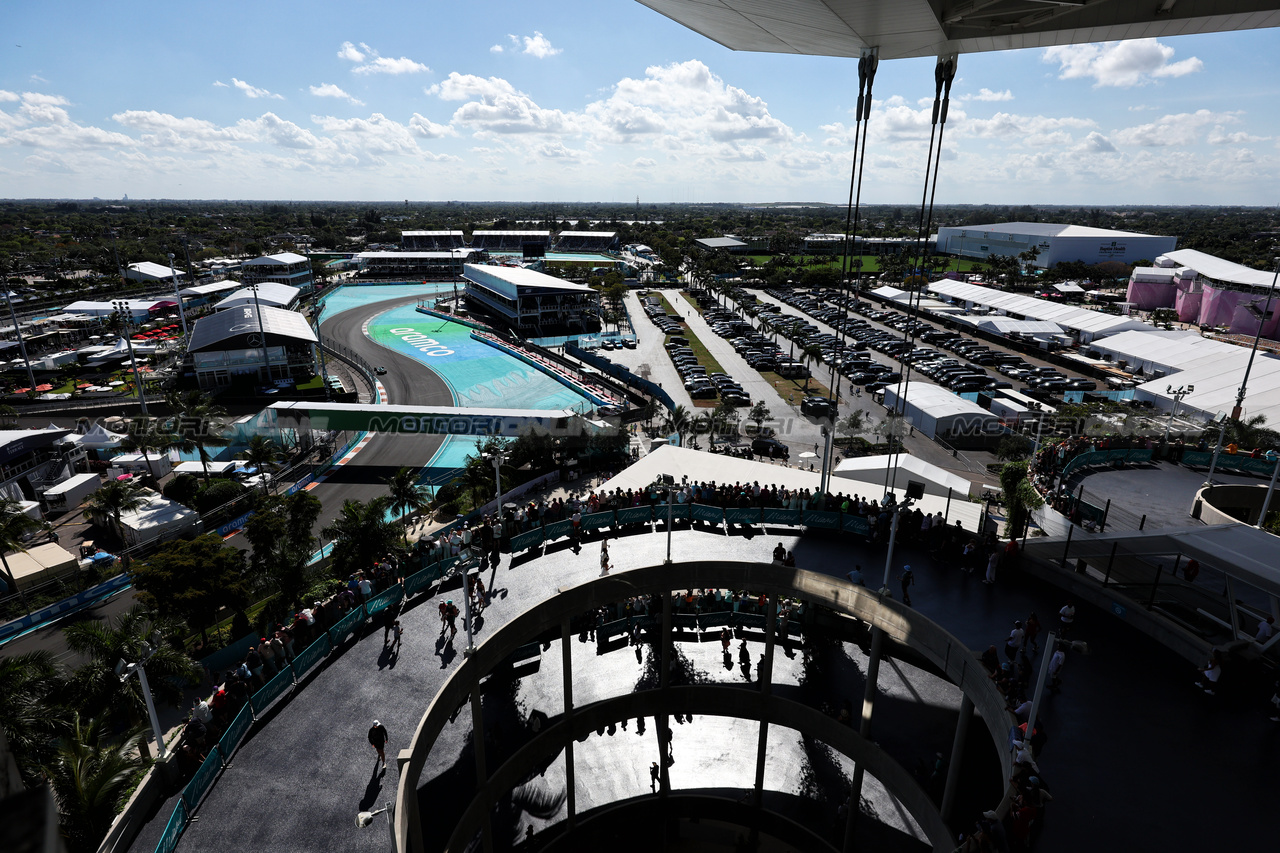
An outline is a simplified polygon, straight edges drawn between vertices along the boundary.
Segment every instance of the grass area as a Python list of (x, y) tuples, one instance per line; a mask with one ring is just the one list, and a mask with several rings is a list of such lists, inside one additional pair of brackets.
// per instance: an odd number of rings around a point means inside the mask
[[(232, 615), (216, 623), (207, 629), (210, 648), (222, 648), (239, 638), (231, 636), (231, 627), (234, 616), (233, 612)], [(245, 609), (245, 613), (251, 626), (255, 626), (260, 615), (278, 595), (273, 594), (262, 600), (250, 605)], [(195, 631), (185, 641), (184, 646), (189, 649), (201, 638), (201, 632)]]
[(772, 371), (760, 371), (760, 376), (775, 387), (781, 397), (797, 407), (805, 396), (832, 397), (832, 392), (828, 387), (814, 378), (808, 379), (806, 392), (806, 379), (784, 377)]
[(304, 383), (299, 384), (295, 387), (300, 391), (311, 390), (323, 390), (325, 381), (322, 375), (317, 374), (316, 376)]
[[(689, 340), (688, 344), (699, 364), (707, 369), (708, 374), (719, 372), (728, 373), (712, 355), (696, 334), (691, 331), (686, 320), (681, 318), (680, 322), (683, 327), (681, 335)], [(658, 297), (665, 313), (673, 317), (680, 316), (664, 295), (654, 293)], [(692, 399), (692, 404), (698, 408), (714, 408), (718, 403), (718, 399)]]

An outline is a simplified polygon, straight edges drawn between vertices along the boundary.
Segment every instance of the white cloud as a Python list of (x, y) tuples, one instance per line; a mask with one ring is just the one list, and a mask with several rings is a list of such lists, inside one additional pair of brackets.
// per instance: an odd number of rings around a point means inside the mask
[(1217, 125), (1208, 133), (1207, 142), (1214, 145), (1234, 145), (1254, 143), (1264, 141), (1270, 137), (1253, 135), (1243, 131), (1239, 131), (1231, 133), (1226, 131), (1222, 125)]
[(240, 128), (224, 128), (206, 120), (189, 117), (181, 118), (170, 114), (153, 111), (130, 110), (115, 114), (110, 118), (121, 125), (141, 132), (140, 141), (151, 148), (181, 149), (195, 151), (231, 151), (235, 143), (253, 140), (253, 135)]
[(409, 122), (409, 128), (417, 136), (434, 139), (446, 136), (457, 136), (456, 130), (450, 125), (438, 124), (415, 112)]
[(957, 100), (964, 101), (975, 100), (973, 101), (995, 102), (1010, 101), (1014, 99), (1011, 90), (1007, 89), (1002, 92), (995, 92), (987, 88), (981, 88), (978, 93), (974, 94), (963, 95)]
[(451, 72), (446, 80), (426, 91), (448, 101), (467, 101), (454, 112), (453, 123), (470, 127), (478, 132), (505, 134), (538, 133), (567, 133), (577, 131), (577, 118), (559, 110), (541, 108), (527, 95), (517, 90), (505, 79), (494, 77), (485, 78)]
[(254, 99), (262, 98), (283, 100), (283, 96), (278, 94), (273, 93), (263, 88), (254, 86), (246, 82), (233, 77), (232, 84), (245, 93), (247, 97)]
[(503, 45), (499, 44), (494, 44), (488, 49), (492, 53), (499, 54), (504, 53), (504, 49)]
[[(1096, 128), (1096, 122), (1091, 119), (1068, 117), (1025, 116), (1000, 112), (988, 119), (965, 119), (957, 132), (958, 134), (983, 138), (1006, 138), (1021, 137), (1030, 144), (1035, 144), (1035, 139), (1046, 139), (1055, 134), (1061, 134), (1073, 129)], [(1059, 135), (1058, 142), (1064, 141)]]
[(655, 168), (657, 164), (656, 161), (651, 158), (645, 157), (640, 157), (632, 161), (632, 167), (642, 169), (650, 169)]
[(17, 93), (5, 90), (0, 90), (0, 102), (15, 102), (21, 99)]
[(1152, 38), (1093, 44), (1053, 46), (1045, 49), (1042, 62), (1059, 64), (1059, 79), (1093, 78), (1095, 87), (1129, 87), (1146, 84), (1160, 78), (1179, 77), (1203, 70), (1203, 62), (1194, 56), (1171, 64), (1175, 49)]
[(547, 58), (561, 53), (562, 49), (553, 47), (550, 41), (540, 32), (536, 31), (532, 37), (528, 36), (523, 37), (523, 53), (539, 59)]
[(797, 138), (791, 128), (771, 114), (765, 101), (727, 84), (699, 60), (647, 68), (643, 79), (625, 78), (618, 83), (609, 98), (588, 105), (585, 112), (595, 123), (595, 132), (606, 142), (631, 142), (658, 135), (677, 138), (684, 141), (723, 142), (750, 140), (761, 142), (790, 142)]
[(229, 84), (227, 84), (219, 80), (215, 80), (212, 85), (215, 87), (226, 88), (230, 88)]
[(1115, 153), (1117, 150), (1113, 144), (1103, 135), (1096, 131), (1091, 131), (1081, 143), (1083, 150), (1096, 153)]
[(360, 74), (379, 74), (398, 75), (429, 72), (430, 68), (426, 65), (405, 57), (396, 58), (384, 57), (379, 56), (372, 59), (369, 63), (353, 68), (353, 73)]
[(313, 96), (334, 98), (346, 100), (354, 105), (361, 106), (365, 103), (345, 91), (335, 84), (324, 83), (318, 86), (313, 85), (309, 87), (309, 91)]
[(1145, 147), (1185, 146), (1197, 140), (1201, 129), (1214, 124), (1235, 123), (1239, 121), (1236, 113), (1217, 113), (1202, 108), (1194, 113), (1168, 114), (1154, 122), (1119, 130), (1113, 135), (1115, 140), (1123, 145)]
[(347, 40), (340, 47), (337, 54), (340, 59), (355, 63), (363, 63), (352, 68), (352, 73), (364, 75), (373, 74), (398, 75), (431, 72), (427, 65), (405, 57), (393, 58), (380, 56), (378, 51), (361, 41), (358, 46)]
[(336, 55), (341, 59), (352, 62), (363, 62), (368, 51), (370, 50), (367, 45), (361, 43), (360, 47), (364, 50), (358, 49), (356, 45), (349, 41), (345, 41), (340, 47)]

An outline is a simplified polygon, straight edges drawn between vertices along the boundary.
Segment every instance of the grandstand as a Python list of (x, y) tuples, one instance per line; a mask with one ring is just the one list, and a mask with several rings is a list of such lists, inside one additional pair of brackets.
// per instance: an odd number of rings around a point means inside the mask
[(488, 253), (469, 248), (441, 251), (365, 252), (355, 255), (362, 277), (381, 278), (395, 278), (404, 277), (426, 280), (449, 280), (462, 276), (463, 264), (485, 260)]
[(472, 233), (471, 248), (493, 251), (521, 252), (526, 245), (532, 245), (541, 246), (544, 251), (550, 243), (550, 231), (486, 230), (477, 230)]
[(565, 231), (560, 233), (554, 249), (559, 252), (603, 252), (615, 250), (618, 244), (618, 236), (616, 231)]
[(437, 231), (402, 231), (401, 247), (402, 251), (444, 251), (463, 248), (464, 244), (463, 234), (462, 230), (441, 230)]

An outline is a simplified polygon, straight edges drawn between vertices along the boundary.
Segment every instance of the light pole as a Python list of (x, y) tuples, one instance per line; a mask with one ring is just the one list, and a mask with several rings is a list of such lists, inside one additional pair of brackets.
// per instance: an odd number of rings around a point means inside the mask
[(507, 462), (504, 450), (496, 450), (482, 453), (482, 456), (492, 464), (495, 472), (496, 490), (497, 512), (501, 515), (502, 507), (502, 489), (500, 467)]
[(171, 271), (171, 276), (184, 339), (188, 337), (188, 330), (187, 321), (174, 265), (175, 254), (168, 253), (169, 264)]
[(120, 300), (112, 303), (120, 319), (124, 332), (123, 336), (128, 350), (136, 389), (143, 417), (149, 417), (141, 375), (138, 368), (130, 334), (132, 319), (128, 301)]
[(253, 294), (257, 319), (263, 352), (263, 356), (266, 374), (266, 385), (271, 388), (274, 384), (271, 368), (268, 349), (259, 297), (259, 287), (257, 283), (253, 283), (248, 286)]
[(322, 383), (324, 387), (325, 397), (326, 402), (332, 401), (331, 390), (328, 380), (326, 359), (325, 358), (323, 340), (321, 332), (321, 316), (324, 306), (324, 301), (318, 301), (314, 318), (315, 320), (315, 332), (317, 339), (317, 346), (319, 354)]
[[(122, 684), (127, 682), (128, 678), (134, 674), (138, 676), (156, 743), (158, 758), (162, 759), (166, 758), (166, 748), (145, 671), (145, 664), (154, 656), (157, 646), (144, 642), (142, 658), (136, 663), (127, 663), (122, 657), (114, 669)], [(159, 638), (157, 634), (152, 641), (158, 646)]]
[(15, 333), (17, 337), (29, 380), (29, 387), (34, 391), (36, 385), (33, 372), (25, 345), (24, 339), (20, 330), (15, 310), (12, 303), (10, 294), (7, 288), (7, 282), (4, 283), (4, 298), (9, 310)]
[(1169, 385), (1166, 393), (1172, 396), (1174, 400), (1174, 405), (1170, 413), (1163, 439), (1164, 444), (1168, 442), (1172, 424), (1178, 408), (1183, 399), (1189, 394), (1194, 393), (1194, 385), (1181, 386), (1176, 389)]
[(388, 827), (391, 835), (392, 849), (395, 850), (394, 817), (393, 819), (394, 811), (393, 803), (387, 801), (382, 808), (372, 811), (362, 811), (358, 813), (355, 819), (356, 826), (362, 828), (370, 826), (373, 822), (376, 816), (383, 813), (387, 813), (388, 823)]
[(472, 546), (467, 546), (460, 551), (457, 568), (461, 570), (462, 582), (461, 594), (464, 602), (464, 623), (466, 639), (466, 645), (463, 650), (464, 656), (470, 656), (475, 650), (473, 639), (472, 617), (470, 600), (469, 569), (477, 563)]

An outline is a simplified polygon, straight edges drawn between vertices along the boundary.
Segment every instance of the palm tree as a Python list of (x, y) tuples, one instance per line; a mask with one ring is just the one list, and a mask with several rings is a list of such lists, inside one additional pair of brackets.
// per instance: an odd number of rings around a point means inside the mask
[(400, 529), (398, 525), (388, 520), (389, 498), (379, 497), (367, 502), (347, 499), (337, 517), (321, 531), (323, 536), (332, 542), (332, 564), (338, 569), (335, 573), (338, 577), (371, 568), (375, 561), (396, 547), (400, 538)]
[(111, 480), (90, 497), (89, 509), (92, 514), (109, 519), (114, 531), (123, 544), (125, 540), (122, 522), (123, 514), (135, 511), (147, 503), (148, 499), (143, 493), (143, 488), (131, 480)]
[(139, 680), (131, 677), (122, 683), (114, 671), (118, 661), (136, 662), (144, 657), (148, 646), (155, 650), (146, 664), (149, 685), (156, 702), (175, 707), (183, 700), (183, 685), (201, 679), (202, 669), (185, 652), (157, 639), (178, 634), (178, 622), (160, 617), (141, 604), (137, 604), (110, 622), (84, 621), (68, 626), (63, 632), (68, 649), (88, 658), (88, 662), (73, 671), (68, 684), (81, 707), (105, 710), (117, 726), (131, 727), (147, 720), (146, 707)]
[(2, 498), (0, 502), (0, 561), (3, 565), (8, 585), (19, 594), (24, 606), (30, 612), (25, 595), (18, 585), (15, 577), (8, 564), (6, 555), (10, 552), (26, 552), (24, 540), (34, 533), (47, 528), (48, 525), (27, 515), (18, 502), (9, 498)]
[(384, 480), (388, 488), (389, 507), (393, 515), (404, 522), (410, 514), (421, 511), (429, 505), (430, 501), (422, 488), (418, 484), (416, 472), (408, 467), (402, 467), (393, 475)]
[(262, 482), (264, 494), (267, 490), (268, 472), (273, 470), (281, 455), (280, 448), (270, 439), (262, 435), (255, 435), (250, 438), (247, 450), (245, 452), (245, 459), (252, 467), (257, 468), (262, 475)]
[(28, 787), (36, 784), (39, 778), (39, 767), (47, 762), (51, 752), (50, 748), (60, 729), (58, 715), (51, 712), (51, 697), (56, 694), (62, 678), (52, 654), (44, 649), (0, 659), (0, 728), (16, 759), (19, 771)]
[(174, 413), (172, 428), (168, 430), (194, 443), (202, 464), (204, 480), (207, 486), (210, 479), (208, 464), (210, 460), (207, 448), (225, 446), (230, 442), (220, 435), (222, 427), (218, 419), (226, 415), (225, 409), (215, 404), (209, 394), (194, 389), (183, 392), (171, 392), (166, 397), (167, 404)]
[(138, 776), (149, 762), (137, 753), (143, 735), (136, 730), (122, 740), (114, 738), (105, 718), (100, 716), (84, 720), (77, 711), (72, 720), (70, 733), (59, 742), (56, 752), (45, 768), (60, 813), (62, 829), (70, 853), (84, 853), (95, 850), (105, 836)]
[[(1228, 418), (1225, 422), (1222, 441), (1223, 448), (1233, 444), (1239, 449), (1250, 450), (1260, 447), (1264, 448), (1275, 447), (1280, 436), (1274, 431), (1264, 427), (1268, 417), (1264, 414), (1256, 414), (1240, 420)], [(1205, 433), (1211, 441), (1216, 442), (1217, 437), (1211, 435), (1212, 429)]]
[(681, 445), (683, 445), (683, 436), (689, 432), (691, 425), (691, 419), (689, 410), (682, 405), (678, 404), (669, 411), (666, 421), (666, 429), (676, 433), (681, 440)]
[(131, 420), (125, 437), (120, 442), (121, 449), (129, 453), (142, 453), (153, 483), (157, 481), (152, 461), (153, 452), (158, 455), (168, 449), (168, 443), (161, 438), (155, 427), (159, 424), (159, 419), (138, 417)]
[[(822, 355), (822, 351), (820, 347), (814, 344), (804, 345), (801, 354), (803, 363), (807, 366), (816, 361), (821, 363)], [(810, 376), (806, 374), (805, 381), (804, 390), (806, 394), (808, 393)]]

